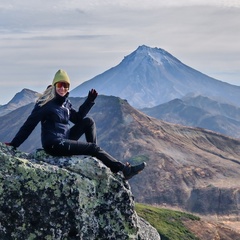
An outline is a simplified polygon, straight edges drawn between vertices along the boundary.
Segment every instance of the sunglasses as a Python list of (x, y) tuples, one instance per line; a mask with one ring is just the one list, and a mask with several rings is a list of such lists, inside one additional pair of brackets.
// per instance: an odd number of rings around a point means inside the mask
[(57, 88), (63, 88), (61, 87), (66, 88), (68, 89), (69, 88), (69, 84), (65, 82), (57, 82), (56, 85)]

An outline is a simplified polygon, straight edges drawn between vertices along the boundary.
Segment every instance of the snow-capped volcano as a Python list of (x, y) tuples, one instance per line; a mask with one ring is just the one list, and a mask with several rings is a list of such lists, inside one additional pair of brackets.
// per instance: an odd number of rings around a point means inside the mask
[[(165, 50), (158, 48), (152, 48), (144, 45), (139, 47), (133, 52), (124, 58), (120, 64), (89, 80), (83, 83), (71, 91), (71, 97), (85, 97), (91, 88), (95, 88), (100, 94), (117, 96), (127, 100), (133, 106), (137, 108), (150, 107), (155, 106), (159, 104), (164, 103), (176, 98), (180, 98), (190, 93), (192, 93), (215, 98), (224, 102), (228, 102), (237, 105), (239, 101), (240, 87), (231, 85), (212, 78), (184, 64)], [(227, 96), (226, 92), (231, 93)]]

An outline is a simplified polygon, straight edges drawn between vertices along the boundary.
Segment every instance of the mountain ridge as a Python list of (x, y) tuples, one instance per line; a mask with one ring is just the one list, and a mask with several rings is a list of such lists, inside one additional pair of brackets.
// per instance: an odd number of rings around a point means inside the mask
[(29, 89), (24, 88), (19, 92), (14, 95), (14, 96), (7, 104), (0, 106), (0, 116), (6, 115), (7, 114), (14, 110), (15, 110), (20, 107), (24, 106), (34, 101), (37, 97), (37, 92), (33, 91)]
[(169, 122), (183, 125), (187, 126), (198, 127), (207, 129), (223, 134), (236, 138), (239, 138), (240, 132), (240, 108), (236, 106), (225, 103), (221, 103), (207, 97), (198, 95), (194, 96), (190, 96), (180, 99), (175, 99), (163, 104), (161, 104), (152, 108), (144, 108), (140, 110), (150, 116)]

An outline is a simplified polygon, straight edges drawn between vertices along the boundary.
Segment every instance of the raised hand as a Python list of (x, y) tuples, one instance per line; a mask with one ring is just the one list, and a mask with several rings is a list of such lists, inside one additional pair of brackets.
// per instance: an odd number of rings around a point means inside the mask
[(97, 97), (98, 96), (98, 92), (94, 89), (91, 89), (88, 94), (88, 99), (89, 101), (94, 102), (94, 101)]

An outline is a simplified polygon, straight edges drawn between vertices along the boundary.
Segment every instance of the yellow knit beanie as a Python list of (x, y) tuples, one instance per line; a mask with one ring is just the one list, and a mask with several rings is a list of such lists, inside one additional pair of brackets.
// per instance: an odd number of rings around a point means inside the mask
[(70, 80), (67, 74), (64, 70), (61, 69), (57, 71), (54, 77), (52, 84), (54, 86), (56, 83), (61, 82), (65, 82), (69, 84), (70, 86)]

